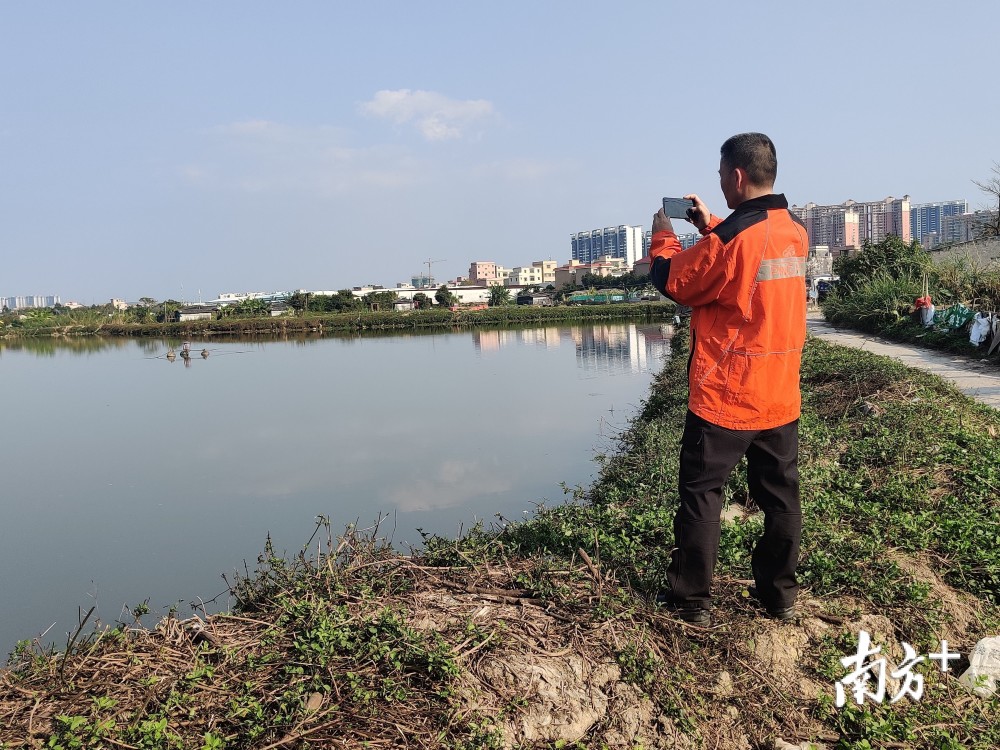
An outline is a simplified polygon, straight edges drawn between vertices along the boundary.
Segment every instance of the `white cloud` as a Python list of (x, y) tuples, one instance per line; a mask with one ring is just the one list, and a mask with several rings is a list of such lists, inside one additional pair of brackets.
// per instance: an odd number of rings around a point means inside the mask
[(377, 91), (372, 100), (362, 103), (360, 109), (364, 114), (388, 120), (399, 125), (413, 123), (420, 133), (429, 141), (436, 141), (462, 138), (471, 124), (492, 116), (494, 111), (493, 104), (487, 100), (455, 100), (437, 92), (405, 89)]
[(192, 160), (177, 168), (178, 175), (187, 183), (202, 188), (214, 188), (252, 193), (302, 191), (328, 196), (352, 193), (364, 188), (379, 190), (404, 188), (425, 181), (427, 166), (396, 146), (371, 146), (355, 147), (345, 144), (350, 135), (343, 129), (329, 126), (299, 126), (259, 119), (217, 125), (203, 132), (211, 138), (211, 149), (198, 160)]

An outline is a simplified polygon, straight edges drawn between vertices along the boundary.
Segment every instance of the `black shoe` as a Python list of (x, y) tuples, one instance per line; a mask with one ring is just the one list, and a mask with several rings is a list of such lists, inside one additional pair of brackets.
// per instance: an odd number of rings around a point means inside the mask
[(671, 614), (677, 619), (690, 624), (702, 626), (707, 626), (711, 624), (711, 616), (708, 610), (696, 604), (680, 604), (671, 600), (669, 592), (661, 592), (656, 595), (655, 602), (657, 607)]
[[(794, 620), (798, 615), (797, 609), (794, 605), (784, 608), (774, 608), (764, 605), (767, 615), (772, 618), (781, 621), (787, 621)], [(758, 591), (755, 586), (748, 586), (748, 592), (750, 597), (763, 604)]]

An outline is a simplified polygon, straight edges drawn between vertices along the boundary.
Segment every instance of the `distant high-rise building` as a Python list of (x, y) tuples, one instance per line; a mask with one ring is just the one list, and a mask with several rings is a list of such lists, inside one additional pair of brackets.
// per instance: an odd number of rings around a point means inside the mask
[[(682, 249), (688, 249), (703, 237), (698, 231), (694, 233), (686, 233), (677, 235), (679, 241), (681, 245)], [(643, 235), (643, 253), (641, 257), (648, 256), (651, 243), (652, 230), (646, 230)]]
[(811, 202), (802, 207), (792, 206), (789, 210), (801, 220), (806, 229), (810, 247), (823, 245), (841, 252), (848, 248), (860, 248), (860, 222), (858, 212), (852, 207), (845, 204), (822, 206)]
[(703, 237), (699, 232), (692, 233), (678, 234), (677, 236), (682, 248), (686, 250), (698, 242)]
[(20, 296), (0, 297), (0, 307), (6, 307), (11, 310), (30, 308), (40, 308), (53, 307), (60, 304), (60, 297), (57, 295), (28, 295), (24, 296)]
[(802, 221), (806, 228), (810, 246), (826, 245), (835, 255), (860, 246), (867, 240), (874, 243), (894, 234), (909, 243), (911, 236), (911, 211), (908, 194), (901, 199), (889, 197), (881, 201), (863, 202), (848, 200), (838, 205), (818, 205), (811, 202), (802, 207), (792, 206), (789, 210)]
[(901, 199), (895, 199), (890, 196), (882, 201), (859, 203), (854, 204), (859, 215), (860, 231), (862, 242), (867, 240), (873, 243), (879, 242), (890, 235), (897, 236), (905, 242), (910, 242), (911, 238), (910, 202), (907, 194)]
[(959, 200), (918, 204), (912, 205), (910, 214), (911, 220), (911, 238), (919, 242), (926, 247), (932, 247), (943, 242), (942, 233), (945, 217), (959, 216), (968, 213), (968, 202), (964, 200)]
[(411, 277), (411, 285), (417, 288), (431, 288), (435, 286), (435, 280), (433, 276), (422, 274)]
[(615, 227), (609, 227), (571, 234), (571, 258), (582, 263), (592, 263), (602, 256), (624, 258), (629, 267), (644, 254), (643, 228), (639, 226), (620, 225)]
[(943, 216), (938, 244), (960, 243), (978, 239), (982, 237), (986, 225), (996, 221), (996, 211), (989, 211), (983, 210), (972, 213), (966, 213), (959, 215), (949, 215)]

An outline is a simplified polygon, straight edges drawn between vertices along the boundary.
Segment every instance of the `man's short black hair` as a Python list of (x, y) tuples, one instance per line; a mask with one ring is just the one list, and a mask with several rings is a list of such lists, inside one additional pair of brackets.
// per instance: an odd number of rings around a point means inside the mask
[(745, 171), (750, 182), (757, 187), (766, 187), (774, 184), (777, 172), (776, 150), (770, 138), (764, 134), (752, 132), (735, 135), (726, 140), (721, 148), (721, 158), (730, 169), (740, 168)]

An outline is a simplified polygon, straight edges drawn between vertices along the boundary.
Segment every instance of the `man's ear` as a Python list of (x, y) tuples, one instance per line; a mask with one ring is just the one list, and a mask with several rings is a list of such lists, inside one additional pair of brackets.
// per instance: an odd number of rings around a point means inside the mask
[(738, 167), (734, 169), (736, 175), (735, 186), (738, 192), (742, 193), (748, 187), (748, 177), (746, 171)]

